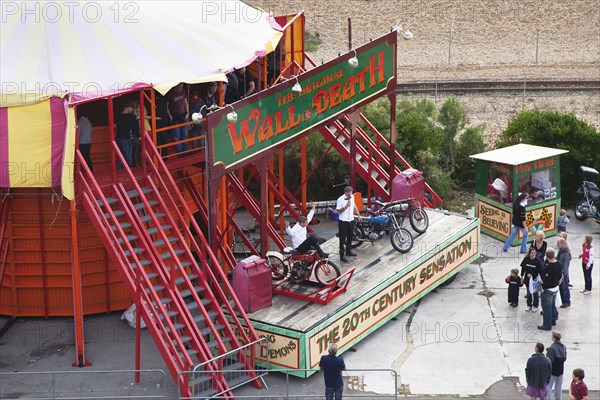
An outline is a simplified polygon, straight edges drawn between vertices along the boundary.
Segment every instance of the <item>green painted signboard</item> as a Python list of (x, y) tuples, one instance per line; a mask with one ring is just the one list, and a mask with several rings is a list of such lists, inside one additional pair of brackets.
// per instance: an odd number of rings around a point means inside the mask
[(257, 95), (254, 101), (242, 105), (234, 110), (238, 116), (237, 122), (229, 122), (225, 115), (233, 110), (229, 106), (214, 115), (209, 114), (210, 139), (212, 140), (212, 162), (214, 166), (220, 165), (228, 169), (265, 150), (271, 148), (316, 126), (321, 122), (337, 115), (370, 98), (376, 98), (389, 91), (388, 85), (390, 81), (395, 82), (396, 48), (395, 35), (385, 35), (386, 40), (380, 40), (357, 49), (358, 67), (353, 68), (348, 64), (346, 56), (328, 63), (299, 76), (298, 81), (302, 88), (301, 92), (291, 91), (292, 87), (296, 82), (296, 77), (279, 85), (280, 89)]

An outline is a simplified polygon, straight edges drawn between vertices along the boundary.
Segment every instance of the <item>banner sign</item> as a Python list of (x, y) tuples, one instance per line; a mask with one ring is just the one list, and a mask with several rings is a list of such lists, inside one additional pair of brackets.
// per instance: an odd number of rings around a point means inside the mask
[[(230, 105), (219, 111), (208, 115), (209, 136), (212, 143), (212, 166), (220, 165), (228, 169), (267, 149), (271, 148), (316, 126), (323, 121), (340, 114), (354, 106), (370, 98), (374, 99), (390, 91), (387, 85), (391, 80), (395, 86), (396, 46), (396, 33), (391, 33), (356, 50), (357, 68), (352, 68), (348, 62), (348, 56), (354, 56), (353, 53), (316, 68), (276, 86), (271, 90), (256, 95), (254, 101), (236, 107), (237, 121), (231, 123), (225, 116), (233, 110)], [(293, 86), (299, 90), (292, 90)]]
[(365, 334), (375, 326), (385, 322), (390, 316), (395, 315), (410, 304), (418, 297), (427, 293), (439, 285), (440, 279), (465, 265), (478, 254), (479, 225), (466, 233), (402, 275), (399, 279), (392, 280), (390, 284), (368, 298), (345, 314), (328, 324), (326, 328), (313, 334), (309, 339), (309, 368), (313, 368), (318, 365), (321, 355), (326, 354), (328, 346), (336, 342), (341, 349)]

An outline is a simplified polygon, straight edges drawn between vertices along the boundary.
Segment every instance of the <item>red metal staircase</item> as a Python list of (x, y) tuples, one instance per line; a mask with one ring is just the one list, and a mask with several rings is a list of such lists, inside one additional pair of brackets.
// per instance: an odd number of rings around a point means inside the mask
[[(356, 145), (355, 150), (356, 170), (358, 174), (367, 184), (368, 188), (374, 192), (376, 196), (380, 197), (387, 201), (390, 197), (389, 183), (390, 179), (390, 172), (394, 169), (396, 175), (402, 171), (398, 165), (391, 165), (389, 156), (390, 150), (390, 143), (367, 119), (364, 115), (360, 114), (360, 117), (371, 133), (372, 137), (357, 124), (355, 140)], [(347, 116), (342, 116), (328, 125), (321, 125), (319, 129), (324, 138), (343, 156), (346, 161), (350, 162), (350, 123)], [(427, 207), (436, 208), (442, 204), (442, 200), (429, 185), (425, 183), (425, 203)], [(407, 161), (396, 151), (395, 158), (406, 168), (411, 168)]]
[[(219, 264), (185, 202), (182, 194), (151, 142), (146, 137), (145, 172), (142, 176), (136, 176), (127, 168), (123, 171), (129, 178), (101, 189), (78, 152), (81, 168), (79, 175), (82, 189), (79, 197), (120, 274), (172, 376), (181, 389), (181, 396), (207, 397), (231, 395), (231, 388), (250, 381), (259, 388), (262, 384), (254, 372), (256, 355), (253, 346), (242, 348), (242, 344), (255, 342), (258, 338)], [(185, 374), (201, 364), (200, 371), (194, 374)], [(115, 153), (124, 161), (114, 143)], [(197, 234), (191, 234), (190, 223)], [(153, 159), (158, 166), (148, 161)], [(227, 353), (227, 357), (218, 357)]]

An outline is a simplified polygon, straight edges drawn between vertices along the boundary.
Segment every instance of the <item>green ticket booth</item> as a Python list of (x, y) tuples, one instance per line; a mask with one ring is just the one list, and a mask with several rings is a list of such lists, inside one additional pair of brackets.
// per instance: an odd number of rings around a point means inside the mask
[[(522, 192), (529, 193), (526, 209), (530, 237), (542, 229), (547, 237), (557, 234), (556, 220), (561, 207), (560, 155), (568, 152), (564, 150), (524, 144), (518, 144), (511, 146), (470, 156), (476, 163), (475, 216), (479, 218), (482, 232), (504, 241), (510, 236), (512, 225), (512, 201)], [(522, 237), (520, 232), (511, 245), (521, 244)]]

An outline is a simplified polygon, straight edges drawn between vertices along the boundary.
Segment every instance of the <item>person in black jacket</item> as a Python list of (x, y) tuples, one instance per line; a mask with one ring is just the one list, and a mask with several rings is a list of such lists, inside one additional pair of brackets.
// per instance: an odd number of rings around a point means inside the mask
[(552, 367), (550, 379), (547, 391), (548, 391), (548, 400), (551, 398), (553, 386), (554, 388), (554, 400), (561, 400), (564, 369), (564, 364), (567, 358), (567, 349), (561, 341), (561, 334), (557, 331), (553, 331), (551, 336), (553, 342), (550, 347), (547, 348), (547, 357), (550, 359)]
[[(139, 140), (140, 136), (140, 127), (137, 118), (133, 113), (134, 109), (134, 104), (130, 102), (124, 104), (121, 113), (116, 115), (114, 120), (116, 127), (116, 142), (128, 166), (132, 166), (132, 140), (134, 139)], [(119, 159), (117, 163), (119, 170), (123, 167)]]
[(513, 268), (510, 275), (506, 277), (505, 281), (508, 285), (508, 300), (509, 304), (513, 307), (518, 307), (519, 295), (519, 289), (523, 284), (523, 279), (519, 276), (519, 272), (517, 268)]
[(541, 274), (543, 292), (542, 293), (541, 299), (543, 314), (543, 324), (537, 329), (551, 331), (551, 326), (556, 324), (556, 320), (558, 319), (558, 313), (555, 302), (559, 288), (559, 284), (562, 277), (562, 265), (555, 258), (555, 250), (552, 248), (548, 248), (546, 252), (546, 265)]
[(523, 236), (520, 252), (524, 254), (527, 252), (528, 226), (526, 220), (526, 213), (525, 206), (527, 203), (527, 193), (521, 193), (515, 200), (513, 204), (513, 210), (512, 223), (513, 225), (511, 234), (503, 246), (503, 251), (506, 252), (519, 232), (521, 232)]
[(538, 312), (539, 302), (539, 292), (531, 293), (529, 285), (531, 279), (536, 279), (542, 271), (542, 264), (536, 256), (536, 249), (530, 248), (528, 255), (523, 260), (520, 265), (521, 267), (521, 276), (527, 289), (527, 306), (526, 311)]
[(525, 368), (527, 387), (525, 393), (533, 400), (538, 399), (545, 400), (547, 397), (547, 386), (549, 382), (551, 373), (551, 361), (543, 354), (544, 350), (544, 345), (538, 342), (535, 346), (535, 352), (528, 360)]

